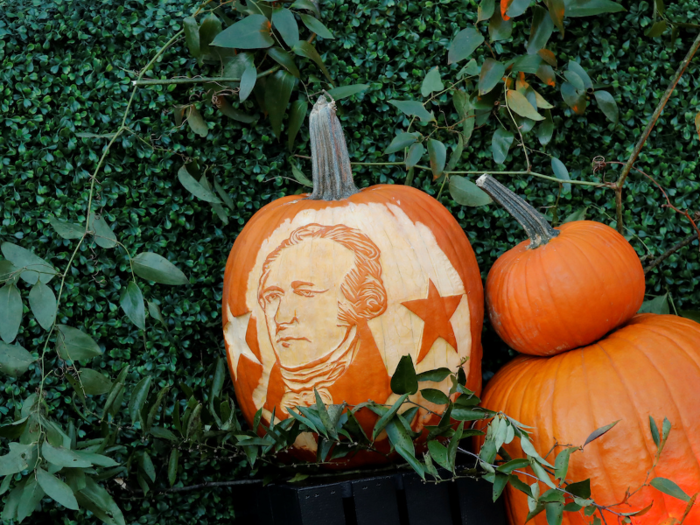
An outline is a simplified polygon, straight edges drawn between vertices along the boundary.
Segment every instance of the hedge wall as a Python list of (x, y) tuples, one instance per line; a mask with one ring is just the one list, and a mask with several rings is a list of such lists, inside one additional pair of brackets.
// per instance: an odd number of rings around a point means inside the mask
[[(169, 331), (150, 319), (144, 336), (119, 309), (120, 292), (130, 276), (124, 253), (85, 243), (69, 279), (58, 321), (83, 329), (97, 340), (106, 352), (91, 365), (114, 377), (124, 364), (130, 363), (129, 384), (135, 384), (144, 373), (156, 374), (158, 386), (183, 383), (196, 390), (205, 389), (214, 359), (223, 352), (220, 307), (224, 263), (237, 234), (253, 213), (271, 200), (302, 189), (290, 176), (285, 143), (278, 143), (264, 117), (254, 127), (224, 118), (209, 104), (203, 112), (210, 133), (203, 139), (185, 127), (175, 127), (171, 108), (203, 95), (203, 87), (159, 86), (139, 89), (128, 124), (135, 134), (125, 134), (111, 151), (99, 181), (96, 204), (130, 252), (153, 251), (166, 257), (186, 273), (192, 285), (180, 287), (143, 284), (146, 298), (159, 303)], [(90, 177), (105, 141), (78, 137), (76, 133), (110, 134), (119, 124), (136, 73), (177, 30), (196, 5), (191, 1), (103, 0), (97, 1), (14, 2), (0, 14), (0, 177), (2, 221), (0, 239), (29, 247), (61, 269), (71, 254), (71, 242), (58, 237), (47, 222), (52, 215), (73, 222), (84, 221)], [(362, 95), (339, 102), (352, 161), (386, 162), (383, 150), (408, 121), (386, 102), (391, 99), (420, 99), (420, 83), (430, 67), (457, 70), (461, 65), (446, 66), (446, 49), (455, 33), (476, 20), (476, 1), (329, 0), (322, 3), (324, 19), (337, 38), (316, 42), (332, 76), (339, 84), (368, 83), (372, 87)], [(652, 6), (646, 2), (622, 2), (629, 11), (600, 17), (567, 19), (567, 38), (552, 37), (558, 60), (578, 59), (596, 84), (613, 86), (621, 122), (614, 126), (595, 108), (581, 118), (557, 110), (555, 137), (545, 150), (563, 160), (574, 179), (595, 180), (590, 161), (597, 156), (625, 162), (697, 30), (681, 30), (673, 42), (668, 33), (655, 40), (642, 35), (651, 22)], [(636, 164), (664, 186), (678, 208), (697, 211), (700, 199), (699, 140), (692, 121), (700, 109), (700, 59), (695, 59), (679, 84)], [(625, 189), (625, 224), (636, 251), (650, 260), (692, 232), (687, 221), (666, 207), (659, 191), (646, 178), (631, 174)], [(218, 523), (234, 516), (227, 489), (119, 500), (129, 523)], [(516, 223), (495, 205), (476, 209), (458, 206), (444, 193), (441, 200), (460, 221), (474, 248), (484, 278), (496, 257), (524, 237)], [(671, 294), (676, 308), (700, 309), (700, 258), (697, 241), (668, 259), (647, 277), (649, 295)], [(177, 180), (176, 171), (190, 157), (195, 159), (220, 181), (236, 205), (226, 226), (206, 203), (195, 199)], [(613, 191), (576, 186), (561, 196), (555, 216), (559, 219), (586, 206), (588, 218), (615, 225)], [(243, 460), (201, 462), (195, 450), (182, 464), (178, 479), (185, 485), (234, 477), (245, 468)], [(19, 380), (5, 378), (0, 397), (0, 414), (9, 422), (17, 404), (37, 387), (41, 371), (36, 367)], [(204, 72), (179, 41), (156, 66), (152, 76), (163, 78)], [(458, 170), (497, 169), (490, 152), (491, 136), (476, 130)], [(552, 215), (558, 188), (541, 180), (518, 176), (508, 182)], [(484, 373), (487, 380), (511, 355), (487, 324), (484, 329)], [(405, 181), (402, 167), (363, 167), (355, 170), (358, 186)], [(67, 384), (50, 376), (47, 402), (60, 417), (76, 418)], [(96, 523), (97, 519), (49, 504), (29, 522)], [(38, 351), (46, 333), (26, 314), (18, 342), (31, 351)], [(669, 16), (681, 21), (698, 21), (700, 2), (687, 0), (668, 5)], [(413, 182), (431, 195), (439, 188), (424, 171)], [(524, 170), (523, 154), (514, 148), (505, 166), (510, 170)], [(527, 31), (515, 30), (516, 38), (497, 45), (523, 49)], [(535, 170), (549, 173), (549, 158), (534, 156)], [(299, 151), (308, 155), (308, 132), (302, 128)], [(620, 166), (608, 168), (608, 181), (619, 173)], [(244, 103), (254, 112), (253, 101)]]

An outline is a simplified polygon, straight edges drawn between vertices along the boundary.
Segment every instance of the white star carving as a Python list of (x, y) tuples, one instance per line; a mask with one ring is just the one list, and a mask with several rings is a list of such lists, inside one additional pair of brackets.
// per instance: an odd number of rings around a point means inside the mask
[(233, 374), (237, 376), (238, 363), (241, 356), (245, 356), (252, 361), (258, 364), (262, 364), (252, 351), (246, 341), (246, 334), (251, 314), (251, 311), (235, 318), (232, 314), (229, 307), (227, 305), (227, 317), (228, 321), (224, 328), (224, 335), (231, 359)]

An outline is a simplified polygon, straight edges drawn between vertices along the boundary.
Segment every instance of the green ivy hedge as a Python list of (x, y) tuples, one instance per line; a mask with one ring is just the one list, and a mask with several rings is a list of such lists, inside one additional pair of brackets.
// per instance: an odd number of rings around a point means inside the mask
[[(174, 123), (172, 108), (204, 94), (203, 87), (169, 86), (144, 87), (137, 92), (128, 126), (137, 134), (125, 134), (110, 152), (99, 181), (96, 205), (130, 252), (151, 251), (163, 255), (185, 272), (192, 285), (180, 287), (142, 284), (146, 298), (159, 304), (168, 329), (149, 318), (145, 335), (126, 319), (118, 304), (129, 277), (127, 257), (116, 250), (102, 250), (91, 241), (81, 248), (67, 285), (58, 321), (90, 332), (105, 351), (91, 365), (113, 377), (126, 364), (130, 364), (129, 383), (136, 383), (145, 372), (157, 375), (157, 387), (184, 383), (196, 391), (207, 388), (215, 358), (223, 353), (220, 308), (224, 264), (234, 240), (247, 220), (267, 202), (302, 189), (291, 177), (285, 141), (278, 142), (263, 115), (254, 126), (225, 118), (210, 104), (202, 113), (210, 132), (205, 139)], [(0, 184), (2, 219), (0, 239), (29, 248), (61, 269), (71, 255), (71, 241), (61, 239), (48, 224), (52, 216), (75, 223), (84, 220), (90, 178), (106, 140), (81, 137), (77, 133), (109, 134), (119, 126), (135, 74), (180, 27), (196, 5), (192, 2), (135, 0), (16, 2), (0, 14)], [(461, 64), (446, 65), (446, 49), (455, 33), (476, 21), (476, 1), (407, 2), (388, 0), (323, 1), (324, 21), (337, 38), (315, 42), (336, 84), (370, 83), (369, 91), (338, 103), (353, 162), (393, 161), (382, 153), (395, 134), (409, 123), (387, 100), (420, 100), (420, 84), (430, 67), (461, 68)], [(545, 150), (563, 161), (574, 179), (617, 178), (619, 165), (594, 175), (590, 164), (595, 156), (625, 162), (697, 31), (690, 29), (652, 39), (643, 35), (653, 22), (650, 3), (629, 1), (626, 12), (598, 17), (567, 19), (567, 38), (552, 37), (558, 61), (579, 60), (596, 84), (613, 87), (621, 121), (614, 126), (594, 107), (581, 117), (555, 113), (556, 134)], [(693, 121), (700, 108), (700, 61), (697, 57), (681, 80), (636, 164), (663, 185), (677, 208), (697, 211), (700, 200), (699, 142)], [(633, 173), (625, 186), (625, 223), (633, 245), (647, 263), (693, 231), (687, 220), (664, 206), (663, 195), (646, 179)], [(217, 523), (234, 517), (229, 488), (118, 500), (129, 523)], [(459, 206), (444, 192), (441, 199), (460, 222), (475, 249), (483, 278), (497, 257), (524, 237), (515, 221), (494, 205), (476, 209)], [(614, 192), (575, 186), (557, 201), (558, 185), (520, 176), (507, 181), (556, 221), (585, 208), (587, 218), (615, 225)], [(647, 292), (652, 296), (670, 293), (677, 309), (700, 309), (700, 255), (697, 241), (676, 253), (648, 275)], [(177, 169), (188, 159), (194, 159), (221, 183), (236, 205), (225, 226), (207, 203), (194, 198), (177, 180)], [(203, 460), (193, 451), (185, 459), (178, 479), (187, 485), (209, 480), (230, 480), (245, 468), (244, 459)], [(10, 422), (16, 406), (36, 389), (42, 374), (35, 368), (18, 380), (6, 378), (0, 395), (0, 416)], [(164, 55), (150, 76), (161, 78), (205, 73), (181, 41)], [(476, 130), (457, 170), (498, 170), (491, 156), (491, 136)], [(485, 323), (483, 371), (487, 380), (512, 354)], [(48, 403), (58, 417), (80, 420), (70, 402), (70, 386), (53, 376), (48, 379)], [(358, 185), (403, 183), (407, 174), (401, 166), (363, 167), (355, 170)], [(45, 511), (32, 514), (29, 522), (94, 523), (98, 520), (48, 504)], [(34, 352), (46, 335), (31, 315), (25, 315), (18, 342)], [(698, 21), (700, 2), (688, 0), (667, 5), (668, 15), (679, 21)], [(435, 196), (439, 188), (426, 172), (418, 172), (412, 184)], [(520, 149), (513, 148), (504, 169), (521, 171), (526, 166)], [(524, 49), (527, 30), (514, 31), (515, 39), (493, 44), (505, 48)], [(533, 170), (549, 174), (549, 157), (534, 154)], [(303, 127), (297, 140), (298, 154), (309, 154), (308, 133)], [(253, 100), (244, 104), (255, 114)], [(155, 464), (160, 473), (168, 464)]]

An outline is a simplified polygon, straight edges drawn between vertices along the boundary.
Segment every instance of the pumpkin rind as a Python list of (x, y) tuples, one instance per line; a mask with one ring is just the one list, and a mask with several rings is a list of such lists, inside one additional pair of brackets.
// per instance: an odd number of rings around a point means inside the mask
[[(581, 445), (592, 431), (614, 421), (621, 420), (611, 431), (571, 456), (567, 479), (575, 481), (591, 478), (592, 498), (599, 504), (610, 505), (623, 500), (628, 487), (633, 490), (642, 485), (657, 451), (649, 430), (649, 416), (654, 417), (660, 429), (665, 416), (673, 423), (672, 431), (652, 477), (663, 477), (673, 480), (689, 495), (700, 492), (700, 324), (676, 316), (646, 314), (636, 316), (624, 326), (593, 345), (549, 358), (520, 356), (500, 370), (486, 386), (482, 405), (490, 409), (503, 412), (524, 424), (532, 427), (531, 442), (540, 453), (545, 454), (556, 444)], [(649, 513), (632, 520), (636, 525), (655, 525), (670, 518), (681, 518), (686, 504), (649, 487), (632, 497), (631, 506), (620, 507), (619, 512), (639, 510), (654, 502)], [(522, 525), (528, 512), (526, 496), (508, 486), (506, 495), (510, 524)], [(564, 513), (564, 525), (590, 523), (581, 513)], [(700, 508), (694, 508), (684, 523), (688, 525), (700, 525)], [(523, 457), (517, 439), (505, 449), (514, 457)], [(547, 525), (544, 513), (534, 519), (535, 525)]]

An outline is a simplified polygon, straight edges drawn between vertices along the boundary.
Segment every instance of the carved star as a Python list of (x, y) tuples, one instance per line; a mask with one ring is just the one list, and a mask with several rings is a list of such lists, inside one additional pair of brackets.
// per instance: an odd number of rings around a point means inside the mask
[(231, 358), (232, 367), (234, 374), (237, 374), (238, 363), (241, 356), (245, 356), (254, 363), (261, 364), (250, 348), (246, 340), (246, 335), (251, 316), (251, 312), (236, 317), (231, 314), (230, 309), (227, 309), (227, 315), (228, 321), (224, 328), (224, 335)]
[(442, 337), (457, 353), (457, 343), (453, 328), (450, 321), (462, 298), (461, 293), (460, 295), (441, 297), (433, 281), (429, 279), (428, 297), (424, 299), (410, 300), (401, 304), (424, 321), (424, 328), (420, 350), (416, 363), (420, 363), (426, 356), (437, 339)]

